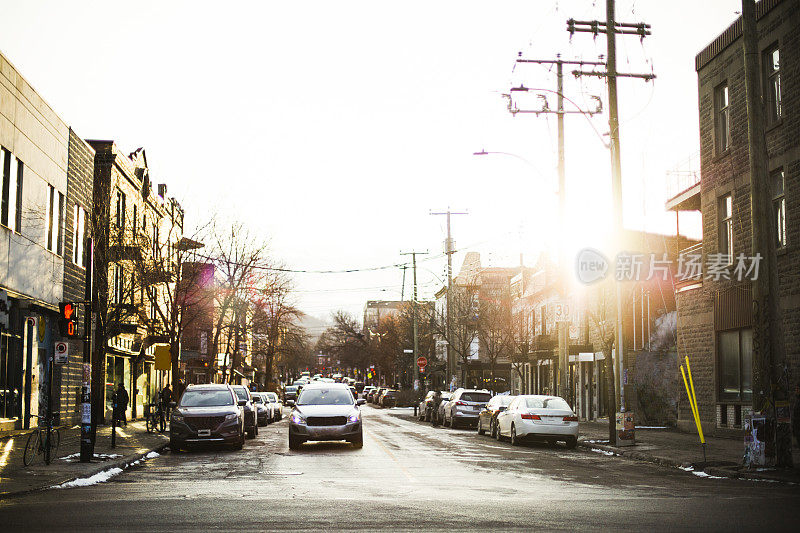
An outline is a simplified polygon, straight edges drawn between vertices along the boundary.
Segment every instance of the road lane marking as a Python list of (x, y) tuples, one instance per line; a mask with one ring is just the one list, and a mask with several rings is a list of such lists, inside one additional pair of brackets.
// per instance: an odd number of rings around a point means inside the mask
[(411, 483), (415, 483), (416, 480), (410, 473), (406, 468), (394, 455), (377, 437), (373, 436), (371, 431), (367, 431), (367, 435), (374, 441), (375, 441), (378, 445), (398, 466)]

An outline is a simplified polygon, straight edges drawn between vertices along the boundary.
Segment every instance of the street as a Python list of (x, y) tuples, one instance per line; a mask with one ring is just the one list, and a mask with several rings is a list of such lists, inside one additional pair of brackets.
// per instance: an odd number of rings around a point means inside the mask
[(287, 449), (287, 418), (266, 427), (240, 451), (205, 450), (178, 454), (167, 453), (128, 469), (104, 483), (82, 488), (54, 489), (0, 501), (0, 521), (5, 531), (30, 530), (251, 530), (282, 529), (302, 530), (361, 529), (485, 530), (508, 529), (587, 530), (793, 530), (800, 489), (786, 484), (703, 478), (681, 471), (559, 446), (528, 444), (518, 447), (476, 435), (475, 430), (439, 428), (411, 419), (409, 409), (381, 409), (363, 406), (365, 446), (358, 450), (346, 443), (306, 443), (298, 452)]

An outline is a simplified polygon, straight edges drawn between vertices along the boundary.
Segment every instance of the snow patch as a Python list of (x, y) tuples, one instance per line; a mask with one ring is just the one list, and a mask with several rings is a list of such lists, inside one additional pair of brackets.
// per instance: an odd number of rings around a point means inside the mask
[(692, 466), (685, 466), (687, 467), (682, 466), (678, 467), (678, 468), (684, 471), (690, 472), (694, 471), (694, 467)]
[(592, 453), (593, 452), (598, 453), (608, 456), (612, 456), (616, 454), (613, 452), (595, 448), (591, 448)]
[(703, 478), (714, 479), (724, 479), (723, 477), (710, 475), (704, 472), (695, 471), (691, 472), (696, 476)]
[(79, 478), (69, 482), (64, 483), (60, 485), (56, 485), (50, 488), (61, 488), (59, 489), (67, 488), (91, 486), (100, 483), (107, 482), (112, 477), (121, 473), (124, 469), (115, 467), (98, 473), (87, 478)]
[(160, 456), (160, 454), (154, 451), (152, 451), (150, 452), (144, 456), (144, 459), (150, 459), (155, 458)]
[(638, 425), (634, 427), (637, 429), (668, 429), (667, 427), (663, 426), (638, 426)]

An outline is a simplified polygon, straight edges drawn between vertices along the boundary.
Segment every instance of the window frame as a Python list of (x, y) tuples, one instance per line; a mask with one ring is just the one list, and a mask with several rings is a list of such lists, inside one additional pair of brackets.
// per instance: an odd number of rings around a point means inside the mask
[[(752, 401), (753, 378), (752, 365), (753, 356), (752, 349), (752, 342), (753, 328), (750, 327), (716, 331), (715, 339), (717, 388), (716, 389), (718, 401), (723, 402), (742, 402), (746, 403)], [(737, 343), (738, 381), (738, 391), (736, 394), (725, 392), (722, 376), (724, 370), (723, 359), (723, 355), (720, 347), (722, 335), (736, 332), (738, 335)], [(750, 331), (751, 339), (750, 366), (749, 372), (745, 373), (744, 359), (742, 355), (743, 335), (745, 331)], [(743, 384), (746, 374), (749, 375), (750, 383), (750, 391), (745, 390)]]
[(9, 150), (4, 147), (0, 148), (0, 152), (2, 179), (2, 185), (0, 209), (0, 224), (9, 227), (10, 197), (9, 199), (11, 184), (11, 161), (13, 156)]
[[(733, 196), (731, 192), (718, 197), (718, 252), (729, 256), (730, 263), (732, 263), (734, 242), (733, 233)], [(729, 203), (730, 210), (728, 213), (728, 204)], [(726, 245), (723, 247), (723, 242)]]
[[(730, 92), (730, 87), (727, 80), (715, 87), (713, 101), (714, 119), (716, 154), (721, 155), (725, 153), (729, 150), (732, 143), (730, 120), (730, 105), (731, 101)], [(724, 106), (721, 104), (725, 100)]]
[[(781, 52), (778, 43), (774, 43), (762, 52), (762, 68), (764, 88), (764, 94), (765, 116), (767, 125), (770, 126), (781, 122), (783, 113), (782, 102), (780, 58)], [(778, 69), (772, 68), (774, 62), (772, 58), (776, 52), (778, 55)]]
[[(786, 201), (786, 182), (784, 169), (781, 167), (770, 172), (770, 188), (772, 208), (772, 212), (771, 229), (776, 240), (775, 244), (777, 249), (786, 248), (788, 241)], [(779, 193), (775, 187), (775, 177), (780, 175), (781, 188)]]

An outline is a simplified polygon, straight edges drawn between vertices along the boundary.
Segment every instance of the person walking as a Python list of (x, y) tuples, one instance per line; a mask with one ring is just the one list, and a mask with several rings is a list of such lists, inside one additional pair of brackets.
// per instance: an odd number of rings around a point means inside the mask
[(126, 413), (127, 407), (130, 399), (127, 391), (122, 382), (120, 382), (114, 396), (114, 415), (113, 415), (120, 425), (127, 426)]
[(161, 390), (161, 402), (163, 411), (166, 412), (169, 408), (169, 404), (174, 401), (174, 397), (169, 383)]
[(442, 400), (441, 393), (440, 389), (437, 388), (434, 394), (432, 401), (432, 412), (430, 417), (433, 427), (438, 427), (439, 423), (438, 416), (439, 404), (440, 406)]

